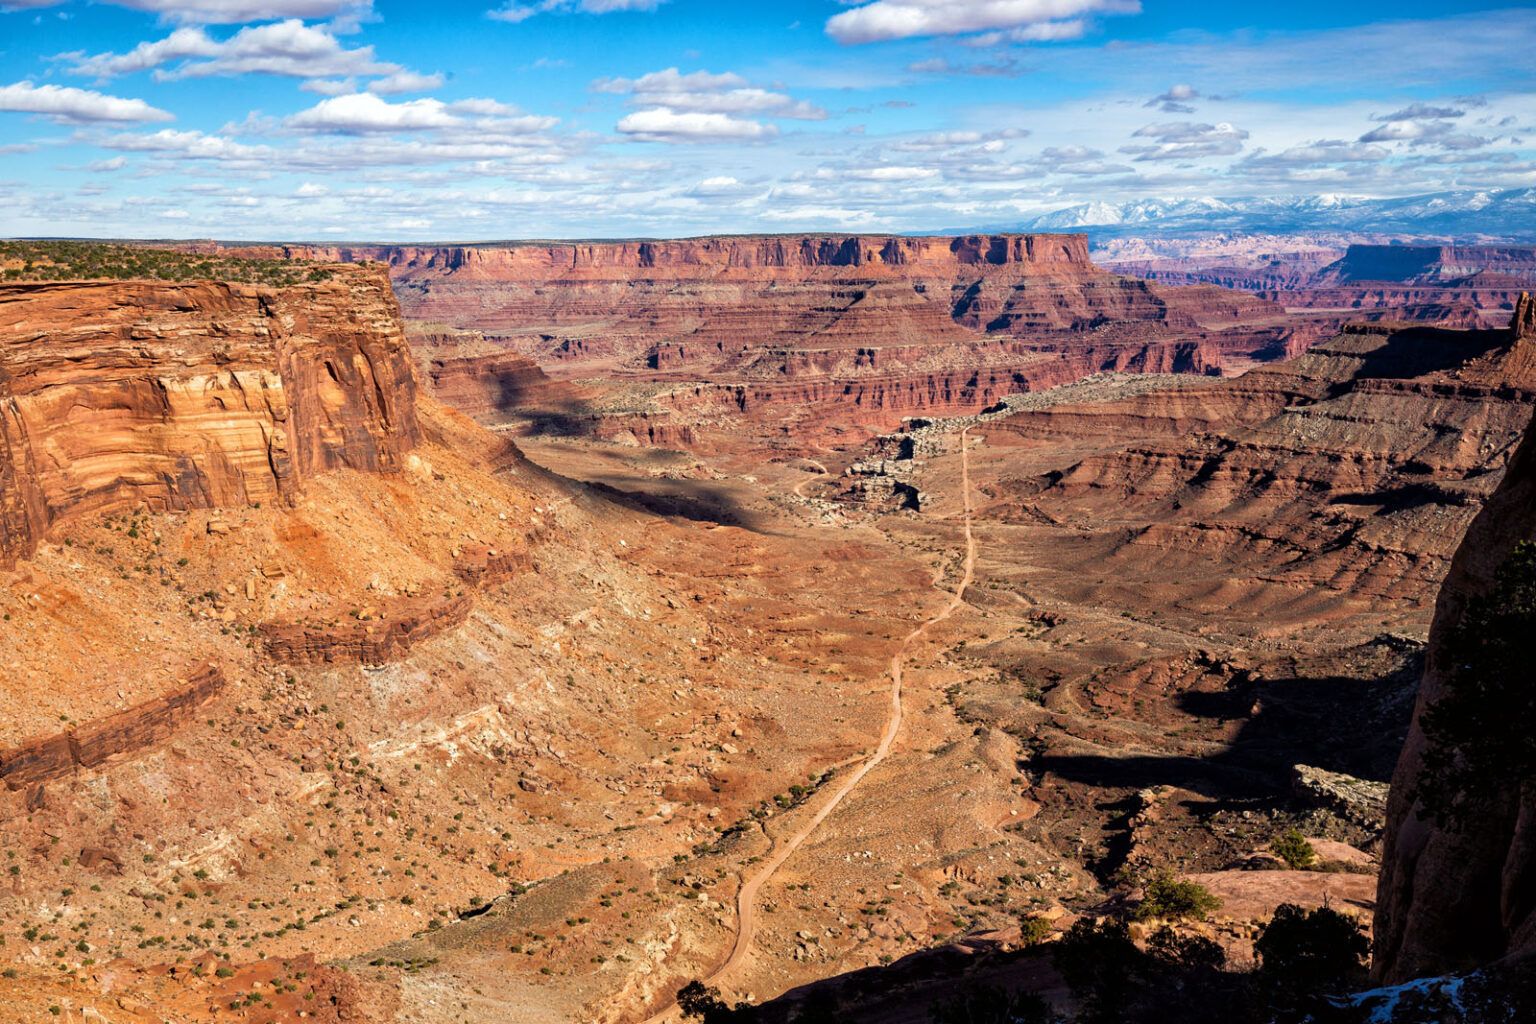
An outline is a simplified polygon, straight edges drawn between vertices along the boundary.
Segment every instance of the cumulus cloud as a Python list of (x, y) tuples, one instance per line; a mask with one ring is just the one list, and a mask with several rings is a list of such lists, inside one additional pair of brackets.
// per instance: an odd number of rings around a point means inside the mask
[(157, 41), (143, 43), (123, 54), (106, 53), (94, 55), (66, 54), (60, 58), (71, 61), (71, 72), (104, 79), (156, 68), (156, 78), (164, 80), (259, 73), (315, 79), (361, 75), (387, 75), (408, 74), (399, 65), (377, 61), (372, 45), (347, 50), (328, 29), (304, 24), (300, 19), (290, 19), (241, 29), (225, 41), (214, 40), (203, 28), (184, 27)]
[(314, 106), (287, 119), (288, 126), (305, 130), (348, 133), (410, 131), (452, 127), (462, 123), (460, 119), (448, 112), (446, 104), (434, 99), (422, 99), (392, 104), (370, 93), (355, 93), (324, 100)]
[(521, 113), (517, 108), (487, 98), (474, 98), (448, 103), (430, 98), (392, 103), (372, 93), (354, 93), (330, 98), (288, 118), (285, 123), (290, 128), (306, 131), (345, 134), (412, 132), (473, 127), (478, 138), (489, 139), (496, 133), (516, 135), (544, 131), (558, 123), (556, 118)]
[(105, 140), (103, 144), (109, 148), (122, 151), (165, 154), (193, 160), (209, 160), (255, 162), (271, 157), (273, 151), (268, 147), (243, 144), (224, 137), (192, 130), (184, 131), (165, 129), (149, 134), (122, 133)]
[(593, 83), (593, 91), (616, 94), (631, 94), (631, 105), (664, 108), (671, 110), (734, 115), (762, 115), (789, 119), (819, 120), (827, 118), (826, 111), (808, 102), (798, 101), (786, 94), (753, 87), (742, 77), (733, 73), (717, 74), (701, 71), (684, 74), (673, 67), (634, 79), (618, 78), (600, 79)]
[(542, 0), (532, 3), (509, 0), (500, 7), (487, 12), (488, 18), (513, 23), (519, 23), (539, 14), (552, 12), (602, 14), (621, 11), (653, 11), (666, 0)]
[(1189, 103), (1200, 96), (1199, 92), (1190, 84), (1180, 83), (1172, 86), (1165, 92), (1147, 101), (1143, 106), (1149, 108), (1156, 108), (1169, 113), (1194, 113), (1194, 107)]
[[(366, 13), (371, 8), (372, 0), (104, 0), (113, 5), (161, 15), (166, 20), (188, 23), (226, 24), (287, 18), (317, 19)], [(6, 0), (0, 7), (28, 9), (57, 6), (66, 0)]]
[(0, 87), (0, 110), (44, 115), (65, 123), (133, 122), (160, 122), (174, 120), (174, 116), (139, 99), (116, 97), (93, 91), (47, 84), (40, 86), (24, 81)]
[(1007, 33), (1014, 41), (1043, 41), (1075, 37), (1083, 32), (1081, 16), (1097, 14), (1127, 14), (1140, 12), (1139, 0), (875, 0), (831, 17), (826, 24), (826, 32), (841, 43), (856, 44), (915, 37), (995, 32)]
[(640, 141), (673, 142), (713, 142), (755, 140), (774, 136), (777, 131), (773, 126), (725, 114), (657, 108), (637, 111), (622, 118), (616, 126), (618, 131)]
[(1215, 125), (1190, 122), (1171, 122), (1144, 126), (1133, 133), (1133, 137), (1154, 140), (1147, 143), (1138, 143), (1122, 146), (1120, 152), (1131, 155), (1138, 161), (1180, 160), (1203, 157), (1235, 155), (1243, 149), (1244, 142), (1249, 136), (1248, 131), (1224, 122)]
[(1446, 150), (1466, 150), (1480, 148), (1489, 144), (1492, 139), (1469, 132), (1457, 131), (1455, 125), (1445, 120), (1389, 120), (1360, 137), (1358, 141), (1362, 143), (1404, 143), (1411, 147), (1431, 146)]
[(391, 95), (405, 93), (430, 91), (439, 88), (445, 83), (446, 79), (442, 73), (422, 74), (410, 71), (398, 71), (384, 78), (373, 81), (368, 86), (368, 91), (379, 95)]

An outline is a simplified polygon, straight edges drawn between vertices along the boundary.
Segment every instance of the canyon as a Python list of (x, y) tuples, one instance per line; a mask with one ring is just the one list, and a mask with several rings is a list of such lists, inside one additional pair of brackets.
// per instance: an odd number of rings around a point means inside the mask
[[(1378, 937), (1377, 976), (1390, 984), (1529, 951), (1524, 809), (1512, 796), (1494, 827), (1470, 841), (1417, 823), (1404, 796), (1426, 742), (1416, 710), (1443, 689), (1445, 631), (1529, 524), (1536, 308), (1521, 292), (1524, 249), (1346, 252), (1238, 280), (1195, 266), (1184, 281), (1122, 277), (1093, 265), (1083, 236), (997, 235), (948, 238), (800, 237), (416, 247), (213, 247), (287, 282), (42, 280), (0, 285), (3, 409), (0, 742), (4, 946), (0, 1001), (37, 1016), (53, 1005), (115, 1022), (452, 1021), (671, 1020), (677, 989), (699, 977), (784, 1022), (830, 1001), (846, 1021), (919, 1022), (959, 985), (1027, 987), (1068, 1012), (1079, 1005), (1048, 953), (1074, 923), (1127, 912), (1163, 870), (1220, 896), (1207, 920), (1182, 924), (1244, 967), (1277, 904), (1338, 908)], [(1269, 845), (1294, 828), (1319, 855), (1312, 869), (1283, 864)], [(1025, 942), (1020, 915), (1047, 921), (1045, 946)], [(1496, 916), (1498, 948), (1465, 949)]]

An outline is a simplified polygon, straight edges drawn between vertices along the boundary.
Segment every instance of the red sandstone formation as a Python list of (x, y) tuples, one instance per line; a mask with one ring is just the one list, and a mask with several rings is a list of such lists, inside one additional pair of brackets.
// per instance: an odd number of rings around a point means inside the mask
[(1283, 579), (1314, 599), (1332, 590), (1354, 595), (1430, 596), (1471, 515), (1493, 491), (1536, 403), (1536, 346), (1507, 330), (1471, 331), (1375, 324), (1352, 327), (1297, 359), (1256, 369), (1236, 379), (1182, 388), (1161, 389), (1116, 402), (1055, 405), (986, 424), (990, 435), (1100, 449), (1043, 476), (1003, 481), (996, 492), (1004, 507), (1071, 520), (1091, 512), (1105, 535), (1095, 557), (1178, 573), (1195, 551), (1225, 551), (1270, 579)]
[(310, 618), (292, 623), (265, 623), (260, 627), (268, 655), (278, 662), (301, 664), (342, 663), (383, 664), (403, 657), (415, 644), (463, 624), (473, 606), (473, 597), (467, 593), (438, 597), (403, 597), (381, 601), (379, 607), (362, 608), (331, 619)]
[[(1306, 344), (1271, 305), (1215, 287), (1167, 288), (1106, 273), (1092, 264), (1082, 235), (1024, 235), (947, 238), (845, 237), (747, 237), (658, 242), (541, 244), (423, 248), (291, 248), (267, 254), (346, 261), (374, 258), (387, 263), (407, 316), (418, 322), (479, 331), (472, 343), (450, 342), (426, 366), (438, 395), (487, 424), (516, 433), (585, 433), (665, 444), (695, 444), (725, 417), (756, 416), (773, 431), (816, 408), (819, 418), (889, 429), (905, 412), (970, 412), (1013, 391), (1048, 386), (1101, 370), (1219, 374), (1225, 368), (1294, 353)], [(602, 373), (689, 387), (654, 389), (642, 400), (558, 390), (508, 350), (561, 366), (563, 374)], [(423, 332), (435, 345), (453, 336), (433, 326)]]
[[(1388, 983), (1487, 963), (1506, 954), (1536, 954), (1536, 795), (1529, 787), (1504, 789), (1498, 779), (1487, 780), (1490, 809), (1465, 831), (1442, 827), (1420, 818), (1411, 797), (1428, 743), (1416, 715), (1445, 694), (1450, 676), (1446, 641), (1474, 597), (1491, 589), (1498, 568), (1519, 541), (1536, 540), (1536, 425), (1532, 423), (1500, 486), (1471, 526), (1457, 552), (1437, 603), (1428, 659), (1414, 722), (1393, 780), (1378, 902), (1374, 972)], [(1514, 322), (1519, 345), (1536, 348), (1536, 300), (1522, 295)]]
[(226, 682), (222, 671), (217, 666), (205, 665), (164, 695), (121, 712), (50, 736), (29, 741), (12, 750), (0, 751), (0, 780), (13, 791), (65, 775), (76, 768), (94, 768), (116, 755), (139, 751), (166, 741), (180, 723), (221, 690)]
[(284, 289), (213, 282), (179, 283), (159, 281), (30, 283), (0, 286), (0, 567), (28, 554), (52, 526), (85, 513), (146, 505), (155, 509), (213, 508), (292, 499), (309, 476), (339, 467), (378, 472), (398, 470), (404, 453), (417, 443), (414, 380), (396, 306), (384, 275), (373, 269), (349, 267), (329, 280)]

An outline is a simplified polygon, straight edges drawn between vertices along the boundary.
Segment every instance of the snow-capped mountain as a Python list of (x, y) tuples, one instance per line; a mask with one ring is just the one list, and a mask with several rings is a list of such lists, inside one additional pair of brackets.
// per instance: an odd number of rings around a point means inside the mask
[(1099, 201), (1062, 208), (1008, 227), (1017, 230), (1052, 231), (1088, 230), (1101, 238), (1145, 233), (1184, 234), (1207, 232), (1278, 233), (1334, 231), (1536, 241), (1536, 188), (1446, 192), (1382, 199), (1324, 194), (1292, 197), (1144, 199), (1118, 204)]

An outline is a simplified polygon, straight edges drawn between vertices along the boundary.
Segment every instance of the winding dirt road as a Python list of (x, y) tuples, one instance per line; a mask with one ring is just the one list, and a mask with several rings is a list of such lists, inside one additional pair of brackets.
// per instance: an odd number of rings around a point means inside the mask
[[(932, 626), (949, 618), (963, 605), (965, 592), (974, 580), (976, 545), (972, 530), (972, 504), (969, 474), (969, 428), (963, 428), (960, 434), (964, 536), (966, 549), (962, 578), (949, 601), (943, 608), (907, 634), (890, 662), (890, 711), (876, 750), (855, 772), (842, 782), (811, 819), (790, 836), (775, 845), (773, 853), (739, 888), (736, 901), (737, 925), (735, 940), (728, 958), (711, 974), (702, 980), (706, 985), (719, 986), (740, 966), (750, 952), (757, 929), (757, 898), (759, 890), (856, 788), (870, 772), (887, 758), (899, 733), (903, 718), (902, 694), (905, 662), (909, 646)], [(677, 1006), (670, 1004), (646, 1020), (643, 1024), (660, 1024), (673, 1018)]]

